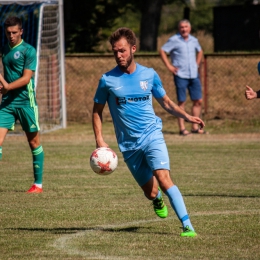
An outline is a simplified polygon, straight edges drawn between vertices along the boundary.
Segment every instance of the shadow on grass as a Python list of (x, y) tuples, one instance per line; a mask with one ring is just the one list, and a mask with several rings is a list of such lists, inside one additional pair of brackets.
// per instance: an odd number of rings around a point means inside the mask
[(235, 198), (260, 198), (260, 195), (239, 195), (223, 194), (187, 194), (183, 193), (182, 195), (185, 197), (218, 197)]
[[(48, 232), (54, 234), (75, 234), (79, 232), (86, 231), (93, 231), (112, 232), (120, 232), (135, 233), (139, 231), (141, 229), (151, 229), (148, 227), (135, 227), (117, 228), (119, 227), (112, 228), (98, 227), (95, 227), (91, 228), (52, 228), (54, 229), (48, 228), (5, 228), (5, 230), (21, 231), (40, 232)], [(161, 232), (155, 232), (160, 235), (167, 234), (169, 233)]]

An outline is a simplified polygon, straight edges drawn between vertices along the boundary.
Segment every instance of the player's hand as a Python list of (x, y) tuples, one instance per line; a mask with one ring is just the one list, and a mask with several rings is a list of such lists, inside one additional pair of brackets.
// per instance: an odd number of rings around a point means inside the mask
[(7, 90), (3, 85), (0, 85), (0, 94), (4, 95), (5, 94), (8, 92), (8, 88)]
[(8, 88), (9, 84), (5, 81), (2, 75), (0, 73), (0, 94), (4, 95), (5, 94), (7, 93), (9, 89)]
[(245, 96), (247, 100), (249, 100), (253, 99), (257, 97), (257, 93), (251, 88), (252, 87), (246, 86)]
[(187, 119), (185, 121), (192, 123), (195, 123), (199, 125), (199, 129), (203, 129), (205, 127), (205, 123), (204, 122), (201, 118), (192, 116), (187, 116)]
[(96, 148), (105, 147), (109, 147), (109, 145), (107, 143), (102, 140), (103, 141), (99, 140), (101, 141), (96, 141)]

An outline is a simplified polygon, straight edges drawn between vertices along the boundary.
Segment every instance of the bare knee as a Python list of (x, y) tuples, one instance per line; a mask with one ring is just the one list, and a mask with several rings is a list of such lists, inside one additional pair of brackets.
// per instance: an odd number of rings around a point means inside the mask
[(155, 175), (157, 180), (158, 180), (159, 185), (163, 192), (166, 192), (169, 188), (173, 186), (174, 184), (170, 176), (170, 174), (169, 170), (161, 169), (159, 170), (154, 171), (154, 175)]
[(26, 133), (27, 138), (30, 148), (33, 149), (37, 148), (40, 144), (39, 132), (38, 134), (38, 132), (35, 132), (31, 133)]
[(193, 105), (194, 107), (198, 107), (202, 106), (202, 99), (198, 100), (193, 101)]

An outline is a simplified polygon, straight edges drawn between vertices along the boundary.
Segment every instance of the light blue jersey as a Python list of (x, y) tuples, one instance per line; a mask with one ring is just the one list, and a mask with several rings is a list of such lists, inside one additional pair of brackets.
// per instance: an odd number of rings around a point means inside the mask
[(151, 68), (149, 68), (136, 64), (136, 69), (134, 73), (130, 74), (123, 73), (118, 66), (112, 70), (104, 74), (101, 78), (94, 98), (94, 102), (102, 104), (108, 103), (108, 104), (113, 121), (118, 144), (120, 151), (122, 152), (139, 149), (149, 143), (154, 133), (161, 132), (162, 126), (161, 119), (155, 115), (152, 103), (152, 97), (161, 98), (166, 94), (161, 81), (157, 73)]

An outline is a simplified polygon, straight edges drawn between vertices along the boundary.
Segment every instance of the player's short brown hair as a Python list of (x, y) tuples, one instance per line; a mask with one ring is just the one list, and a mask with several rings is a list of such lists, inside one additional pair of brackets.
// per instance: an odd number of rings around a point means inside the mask
[(114, 43), (118, 41), (122, 38), (125, 38), (130, 46), (136, 45), (136, 43), (137, 39), (135, 34), (131, 29), (124, 27), (120, 27), (122, 28), (118, 28), (115, 32), (114, 31), (111, 35), (109, 39), (110, 44), (113, 45), (114, 45)]
[(14, 26), (18, 25), (20, 30), (21, 28), (22, 30), (22, 20), (18, 17), (14, 16), (10, 16), (12, 17), (9, 17), (5, 20), (4, 25), (5, 30), (7, 27)]

